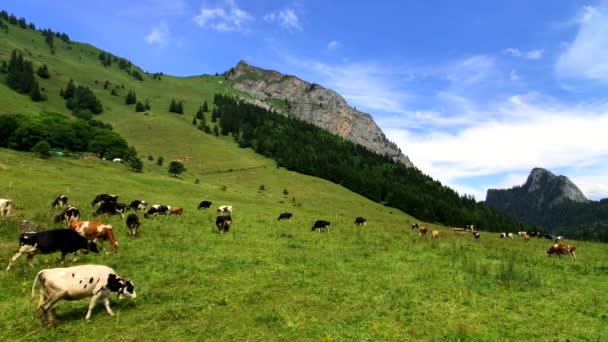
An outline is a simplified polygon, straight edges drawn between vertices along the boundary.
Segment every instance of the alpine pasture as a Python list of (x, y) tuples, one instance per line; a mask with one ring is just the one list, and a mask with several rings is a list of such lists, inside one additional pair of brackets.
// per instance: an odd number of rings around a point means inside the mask
[[(37, 294), (33, 299), (30, 293), (35, 274), (43, 268), (60, 267), (57, 254), (36, 256), (33, 269), (22, 259), (8, 272), (0, 272), (0, 339), (5, 340), (195, 340), (480, 340), (563, 341), (608, 340), (608, 255), (604, 244), (566, 240), (577, 247), (577, 261), (544, 254), (553, 242), (545, 239), (498, 239), (499, 233), (482, 233), (479, 243), (469, 234), (455, 234), (447, 227), (420, 222), (431, 230), (440, 230), (440, 238), (422, 237), (410, 225), (417, 220), (398, 210), (375, 203), (330, 182), (277, 168), (274, 162), (239, 147), (229, 138), (202, 133), (190, 124), (196, 110), (204, 100), (210, 103), (215, 92), (234, 93), (222, 76), (171, 77), (138, 81), (116, 67), (102, 67), (97, 57), (100, 51), (87, 44), (56, 42), (56, 53), (52, 56), (39, 33), (11, 26), (9, 32), (0, 31), (0, 59), (6, 60), (14, 47), (25, 51), (28, 59), (48, 65), (52, 78), (40, 81), (49, 101), (35, 103), (0, 84), (0, 114), (51, 112), (66, 113), (65, 101), (57, 95), (70, 78), (91, 88), (104, 104), (104, 113), (95, 118), (109, 123), (137, 149), (144, 162), (144, 173), (133, 173), (124, 164), (64, 157), (38, 158), (31, 154), (0, 148), (0, 197), (13, 199), (11, 218), (0, 221), (0, 262), (7, 262), (18, 246), (20, 219), (27, 219), (45, 229), (62, 227), (52, 223), (51, 201), (60, 193), (69, 196), (69, 203), (81, 208), (81, 219), (98, 219), (112, 223), (120, 246), (114, 253), (106, 241), (101, 254), (80, 256), (74, 264), (69, 256), (66, 265), (91, 263), (107, 265), (134, 282), (138, 296), (135, 301), (111, 299), (115, 317), (109, 317), (99, 305), (88, 323), (84, 320), (87, 301), (59, 302), (55, 307), (58, 327), (39, 327), (36, 318)], [(124, 204), (136, 199), (185, 208), (183, 215), (142, 220), (138, 238), (128, 238), (126, 225), (118, 216), (93, 218), (90, 201), (99, 193), (115, 193)], [(228, 234), (216, 233), (214, 209), (223, 204), (234, 206), (233, 223)], [(138, 98), (149, 98), (153, 109), (143, 114), (124, 104), (124, 97), (130, 88), (136, 91)], [(166, 173), (170, 160), (182, 160), (188, 171), (175, 178)], [(172, 98), (185, 100), (184, 116), (166, 112)], [(316, 219), (332, 221), (329, 232), (310, 231)], [(101, 85), (107, 80), (123, 86), (115, 97)], [(195, 210), (202, 199), (214, 202), (210, 211)], [(295, 214), (290, 222), (276, 220), (282, 210)], [(368, 218), (365, 227), (353, 224), (357, 215)], [(165, 157), (163, 166), (155, 164), (159, 155)]]

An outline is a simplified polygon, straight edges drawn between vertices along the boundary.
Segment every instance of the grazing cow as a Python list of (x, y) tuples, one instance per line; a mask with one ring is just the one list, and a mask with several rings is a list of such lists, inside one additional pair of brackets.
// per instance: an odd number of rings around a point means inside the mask
[(149, 218), (150, 214), (156, 217), (162, 214), (163, 215), (169, 215), (171, 207), (166, 205), (165, 205), (156, 204), (151, 206), (151, 207), (144, 215), (145, 218)]
[(546, 253), (546, 255), (549, 256), (552, 254), (557, 254), (560, 259), (562, 254), (569, 254), (571, 257), (573, 261), (577, 259), (575, 254), (576, 248), (577, 247), (568, 245), (560, 244), (554, 244)]
[(517, 233), (519, 235), (517, 236), (523, 237), (527, 235), (527, 232), (523, 231), (521, 231)]
[(135, 237), (137, 233), (138, 227), (140, 226), (140, 222), (138, 217), (136, 214), (132, 213), (127, 216), (126, 223), (127, 226), (131, 237)]
[(171, 207), (169, 213), (171, 215), (182, 215), (183, 211), (183, 208), (181, 207)]
[(286, 212), (281, 212), (277, 220), (282, 220), (284, 219), (291, 220), (292, 216), (292, 213)]
[(366, 218), (362, 217), (356, 217), (355, 221), (354, 223), (358, 225), (365, 225), (366, 221)]
[(473, 236), (478, 243), (480, 239), (480, 233), (476, 231), (474, 231), (472, 232)]
[(530, 240), (530, 236), (527, 234), (525, 234), (524, 237), (524, 241), (527, 242)]
[(118, 293), (118, 297), (124, 296), (135, 300), (136, 296), (134, 285), (131, 281), (120, 278), (113, 269), (102, 265), (80, 265), (67, 268), (61, 268), (45, 269), (37, 273), (32, 286), (32, 298), (35, 294), (35, 289), (38, 282), (40, 283), (40, 298), (38, 308), (38, 318), (41, 325), (45, 313), (49, 324), (56, 324), (51, 309), (55, 303), (62, 299), (69, 300), (74, 300), (91, 297), (87, 313), (84, 319), (89, 320), (92, 312), (98, 301), (102, 301), (107, 312), (110, 316), (114, 316), (109, 304), (109, 297), (112, 292)]
[(96, 211), (93, 215), (96, 216), (101, 214), (114, 215), (119, 214), (121, 217), (121, 219), (124, 219), (124, 213), (126, 208), (126, 204), (122, 203), (118, 203), (110, 201), (104, 201), (99, 204), (99, 205)]
[(545, 234), (542, 236), (549, 240), (553, 240), (554, 239), (553, 236), (552, 236), (549, 234)]
[(232, 220), (231, 215), (224, 215), (220, 216), (217, 216), (216, 221), (216, 225), (218, 229), (219, 233), (227, 233), (229, 230), (231, 223), (232, 225)]
[(68, 197), (64, 195), (60, 195), (55, 198), (56, 199), (52, 202), (51, 206), (55, 208), (60, 207), (67, 205)]
[(78, 208), (70, 205), (60, 214), (54, 217), (54, 222), (57, 223), (64, 221), (66, 221), (66, 226), (70, 222), (74, 220), (78, 220), (80, 216), (80, 213)]
[(223, 206), (219, 206), (216, 212), (219, 213), (221, 213), (223, 215), (232, 215), (232, 206), (230, 205), (221, 205)]
[(100, 194), (96, 196), (92, 202), (92, 206), (99, 205), (103, 202), (117, 202), (118, 196), (116, 195), (102, 194)]
[(319, 230), (320, 233), (322, 229), (325, 229), (327, 231), (329, 231), (329, 227), (331, 223), (329, 221), (321, 220), (316, 220), (312, 228), (312, 231)]
[(557, 236), (554, 242), (557, 243), (563, 242), (564, 238), (563, 236)]
[(426, 227), (420, 227), (419, 230), (419, 236), (423, 236), (424, 235), (425, 237), (428, 231), (428, 228)]
[(7, 271), (11, 268), (12, 264), (22, 255), (27, 255), (28, 261), (31, 267), (34, 255), (38, 253), (43, 254), (49, 254), (57, 251), (61, 251), (61, 262), (63, 262), (67, 253), (73, 253), (82, 249), (86, 253), (90, 252), (99, 253), (96, 243), (88, 240), (72, 230), (66, 229), (55, 229), (46, 231), (21, 233), (19, 241), (20, 247), (16, 254), (13, 255), (6, 270)]
[(198, 209), (207, 209), (211, 207), (212, 203), (213, 202), (207, 201), (206, 200), (201, 202), (200, 203), (197, 208)]
[(12, 208), (12, 200), (8, 199), (0, 199), (0, 217), (5, 217), (9, 216)]
[(501, 233), (500, 236), (500, 238), (509, 238), (513, 239), (513, 234), (511, 233)]
[(432, 233), (432, 238), (435, 239), (439, 238), (440, 233), (439, 232), (438, 230), (433, 230)]
[(109, 242), (115, 251), (118, 247), (118, 243), (115, 238), (113, 232), (112, 226), (109, 224), (97, 221), (71, 221), (69, 224), (70, 229), (75, 231), (82, 236), (88, 239), (93, 239), (95, 240), (100, 239), (109, 241)]
[(147, 208), (147, 202), (143, 200), (135, 200), (131, 202), (127, 208), (127, 209), (132, 210), (139, 210), (144, 213)]
[(417, 229), (419, 229), (420, 228), (418, 223), (413, 223), (412, 226), (412, 230)]
[(468, 224), (466, 225), (465, 226), (465, 230), (469, 230), (473, 231), (474, 229), (474, 225), (470, 224), (470, 225)]

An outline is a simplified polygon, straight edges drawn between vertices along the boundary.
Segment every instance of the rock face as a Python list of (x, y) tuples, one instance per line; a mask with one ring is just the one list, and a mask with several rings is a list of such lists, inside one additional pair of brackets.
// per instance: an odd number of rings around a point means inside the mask
[(253, 102), (259, 105), (264, 104), (269, 105), (283, 113), (303, 120), (340, 136), (345, 139), (361, 145), (376, 153), (386, 156), (408, 167), (414, 166), (393, 142), (388, 140), (369, 114), (358, 111), (347, 104), (344, 98), (334, 91), (325, 88), (317, 84), (308, 83), (294, 76), (284, 75), (278, 72), (255, 67), (241, 61), (238, 65), (227, 72), (228, 79), (232, 82), (234, 88), (249, 94), (254, 98)]
[(516, 208), (522, 209), (526, 207), (532, 210), (545, 210), (562, 203), (566, 200), (581, 203), (589, 202), (580, 189), (565, 176), (557, 176), (549, 171), (541, 168), (533, 168), (524, 185), (515, 187), (510, 189), (488, 189), (486, 199), (486, 205), (508, 212)]

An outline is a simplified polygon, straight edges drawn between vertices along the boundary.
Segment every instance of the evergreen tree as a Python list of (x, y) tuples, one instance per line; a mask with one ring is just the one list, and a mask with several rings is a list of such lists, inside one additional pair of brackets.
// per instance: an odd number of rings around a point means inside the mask
[(208, 108), (207, 101), (205, 100), (202, 107), (202, 111), (204, 112), (208, 112)]
[(50, 76), (47, 65), (45, 64), (44, 64), (38, 68), (36, 72), (38, 76), (44, 79), (49, 79), (50, 77)]
[(117, 93), (115, 88), (112, 89), (110, 94), (113, 96), (118, 96), (118, 93)]
[(196, 117), (194, 117), (192, 121), (192, 125), (196, 127), (197, 123)]
[(151, 106), (149, 98), (146, 98), (144, 102), (144, 105), (145, 109), (149, 111), (150, 109), (151, 111)]
[(137, 102), (136, 97), (136, 95), (134, 91), (130, 90), (126, 98), (126, 104), (129, 105), (135, 104)]
[(199, 109), (196, 114), (195, 117), (197, 119), (202, 119), (203, 117), (203, 111), (202, 107), (199, 107)]
[(35, 102), (37, 102), (45, 100), (45, 99), (41, 92), (39, 87), (38, 82), (34, 81), (34, 85), (30, 95), (32, 100)]
[(71, 78), (67, 85), (65, 90), (63, 92), (63, 98), (67, 100), (73, 97), (76, 89), (76, 87), (73, 80)]
[(219, 130), (217, 124), (215, 127), (214, 125), (213, 132), (216, 137), (219, 136)]
[(157, 164), (158, 166), (162, 166), (164, 161), (164, 158), (161, 156), (160, 155), (157, 159)]
[(172, 98), (171, 103), (169, 108), (169, 112), (176, 112), (177, 105), (174, 98), (173, 100)]
[(211, 121), (214, 123), (218, 122), (217, 121), (218, 113), (217, 106), (213, 108)]
[(139, 101), (138, 101), (135, 108), (136, 112), (144, 112), (146, 109), (143, 103)]
[(176, 113), (181, 114), (185, 113), (184, 112), (183, 109), (183, 105), (182, 101), (177, 102)]

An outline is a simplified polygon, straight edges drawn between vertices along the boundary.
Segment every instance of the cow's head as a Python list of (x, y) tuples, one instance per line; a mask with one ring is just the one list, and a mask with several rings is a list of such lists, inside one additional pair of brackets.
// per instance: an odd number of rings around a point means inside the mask
[(99, 253), (99, 250), (96, 243), (93, 241), (88, 240), (87, 243), (87, 247), (85, 251), (84, 252), (85, 254), (89, 252), (89, 251), (95, 253)]
[(118, 292), (118, 298), (125, 297), (129, 298), (134, 299), (136, 298), (136, 294), (134, 288), (134, 284), (129, 280), (125, 280), (119, 277), (115, 274), (109, 274), (108, 277), (106, 287), (112, 292)]

